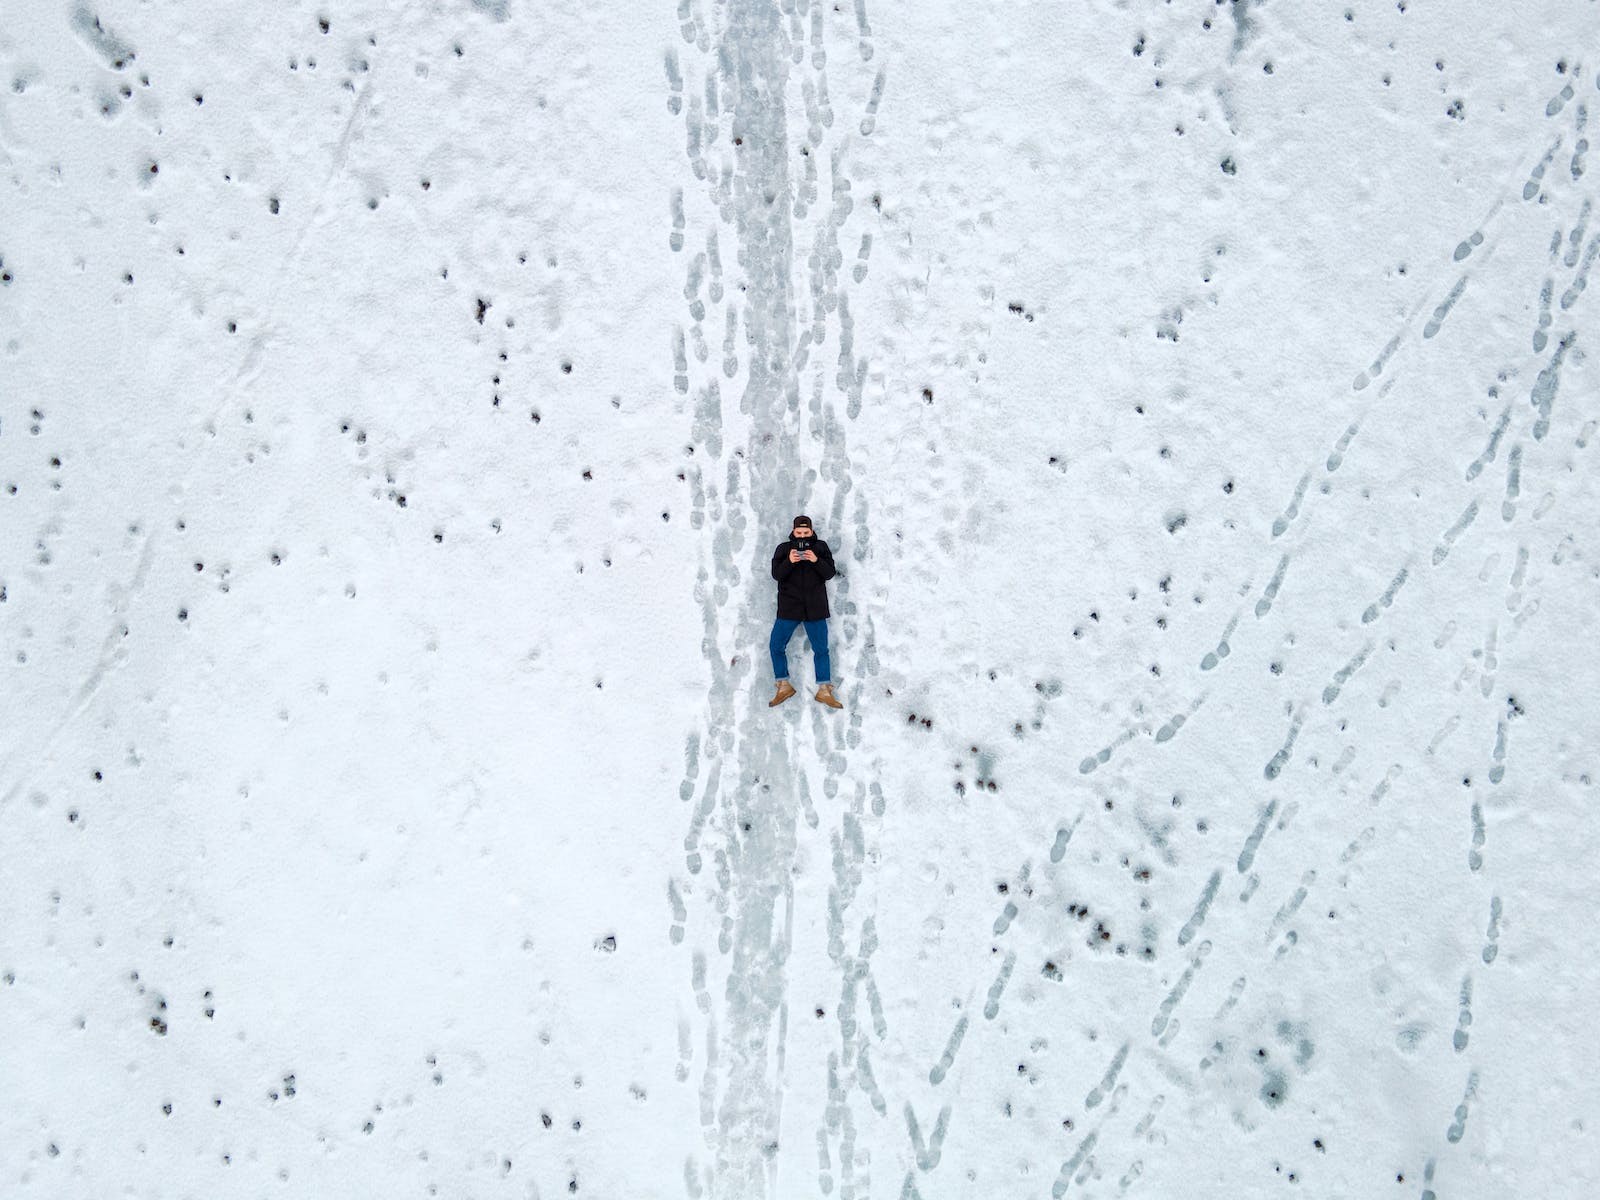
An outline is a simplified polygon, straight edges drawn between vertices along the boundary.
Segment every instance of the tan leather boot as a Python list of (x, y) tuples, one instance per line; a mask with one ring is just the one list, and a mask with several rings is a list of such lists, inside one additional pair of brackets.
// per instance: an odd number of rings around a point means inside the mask
[(831, 683), (826, 683), (820, 685), (814, 698), (834, 709), (843, 708), (842, 704), (834, 695)]
[(787, 679), (778, 680), (775, 697), (769, 701), (769, 707), (775, 706), (796, 694), (796, 690)]

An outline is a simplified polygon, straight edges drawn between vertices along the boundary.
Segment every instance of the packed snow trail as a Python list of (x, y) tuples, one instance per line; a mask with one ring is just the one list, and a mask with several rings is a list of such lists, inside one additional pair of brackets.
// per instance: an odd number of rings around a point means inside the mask
[[(694, 389), (694, 454), (721, 467), (723, 435), (734, 423), (723, 415), (718, 372), (731, 381), (745, 368), (739, 412), (749, 418), (744, 447), (727, 459), (721, 485), (711, 465), (693, 467), (694, 523), (709, 532), (708, 559), (699, 582), (711, 679), (704, 734), (690, 735), (681, 799), (693, 802), (685, 844), (687, 880), (672, 882), (673, 941), (682, 940), (686, 895), (701, 894), (717, 920), (716, 954), (692, 941), (689, 956), (696, 1006), (705, 1020), (699, 1109), (711, 1164), (686, 1167), (689, 1194), (777, 1196), (788, 1010), (785, 967), (794, 939), (797, 820), (820, 824), (804, 774), (821, 763), (824, 794), (832, 799), (847, 768), (844, 746), (860, 742), (859, 681), (876, 670), (870, 617), (859, 629), (850, 595), (849, 564), (867, 559), (866, 503), (858, 494), (845, 527), (853, 485), (843, 427), (836, 417), (822, 360), (804, 368), (837, 323), (840, 368), (833, 380), (852, 418), (858, 413), (866, 363), (852, 358), (849, 306), (839, 287), (838, 230), (852, 211), (841, 143), (832, 149), (832, 203), (817, 210), (808, 257), (813, 320), (807, 325), (796, 302), (795, 224), (816, 200), (818, 151), (833, 120), (827, 97), (822, 10), (798, 5), (785, 14), (770, 0), (747, 0), (717, 10), (724, 27), (712, 31), (684, 4), (683, 36), (707, 64), (704, 84), (685, 83), (676, 55), (668, 54), (669, 109), (685, 116), (689, 163), (714, 209), (701, 251), (686, 247), (683, 232), (695, 194), (674, 190), (672, 246), (689, 256), (685, 293), (693, 326), (674, 340), (678, 392), (689, 392), (689, 346), (700, 363), (708, 358), (702, 285), (713, 306), (725, 301), (723, 354)], [(830, 642), (846, 710), (835, 715), (810, 702), (809, 688), (776, 712), (766, 707), (766, 645), (774, 608), (766, 567), (772, 544), (800, 508), (816, 512), (841, 564), (831, 592)], [(844, 951), (843, 921), (859, 880), (868, 789), (853, 782), (853, 799), (833, 842), (834, 884), (829, 905), (830, 957), (840, 971), (843, 1084), (856, 1078), (855, 1000), (873, 940), (870, 915), (861, 926), (859, 958)], [(789, 66), (802, 60), (803, 15), (809, 28), (812, 72), (800, 84), (811, 123), (796, 152), (788, 131)], [(846, 1110), (835, 1104), (817, 1142), (839, 1144), (840, 1194), (849, 1195), (855, 1156)], [(823, 433), (820, 468), (801, 472), (801, 380), (810, 381), (812, 429)], [(737, 251), (725, 295), (719, 235), (731, 229)], [(680, 1077), (686, 1080), (694, 1039), (687, 1019), (679, 1025)], [(832, 497), (814, 492), (819, 479), (834, 485)], [(791, 1138), (807, 1115), (790, 1112)], [(873, 788), (873, 815), (883, 810), (882, 791)], [(712, 998), (726, 969), (720, 1004)]]

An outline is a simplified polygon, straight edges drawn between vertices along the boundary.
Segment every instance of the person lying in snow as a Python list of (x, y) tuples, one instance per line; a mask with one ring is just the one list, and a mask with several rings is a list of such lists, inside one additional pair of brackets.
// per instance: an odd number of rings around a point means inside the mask
[(770, 636), (770, 651), (777, 684), (776, 693), (768, 707), (775, 706), (797, 693), (789, 681), (786, 648), (797, 626), (804, 624), (815, 662), (815, 674), (819, 686), (814, 698), (833, 709), (843, 708), (832, 691), (826, 623), (829, 613), (825, 582), (837, 573), (828, 543), (816, 537), (809, 517), (802, 514), (794, 518), (790, 537), (773, 552), (771, 574), (778, 583), (777, 616)]

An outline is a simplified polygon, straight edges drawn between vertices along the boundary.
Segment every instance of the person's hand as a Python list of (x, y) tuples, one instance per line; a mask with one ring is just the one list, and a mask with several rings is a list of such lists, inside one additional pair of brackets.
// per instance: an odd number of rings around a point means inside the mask
[(802, 557), (799, 551), (791, 549), (789, 553), (789, 559), (790, 563), (800, 562)]
[(808, 560), (812, 562), (818, 561), (817, 557), (814, 551), (808, 550), (804, 552), (804, 557)]

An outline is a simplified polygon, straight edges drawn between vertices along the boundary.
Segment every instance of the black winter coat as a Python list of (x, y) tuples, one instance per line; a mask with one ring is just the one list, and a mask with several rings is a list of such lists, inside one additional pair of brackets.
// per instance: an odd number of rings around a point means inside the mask
[(791, 563), (788, 557), (790, 550), (797, 547), (794, 539), (787, 540), (774, 551), (771, 567), (772, 576), (778, 583), (777, 618), (804, 621), (827, 619), (829, 612), (825, 581), (834, 577), (836, 570), (831, 551), (826, 542), (813, 536), (810, 540), (810, 549), (818, 556), (815, 564), (807, 560)]

